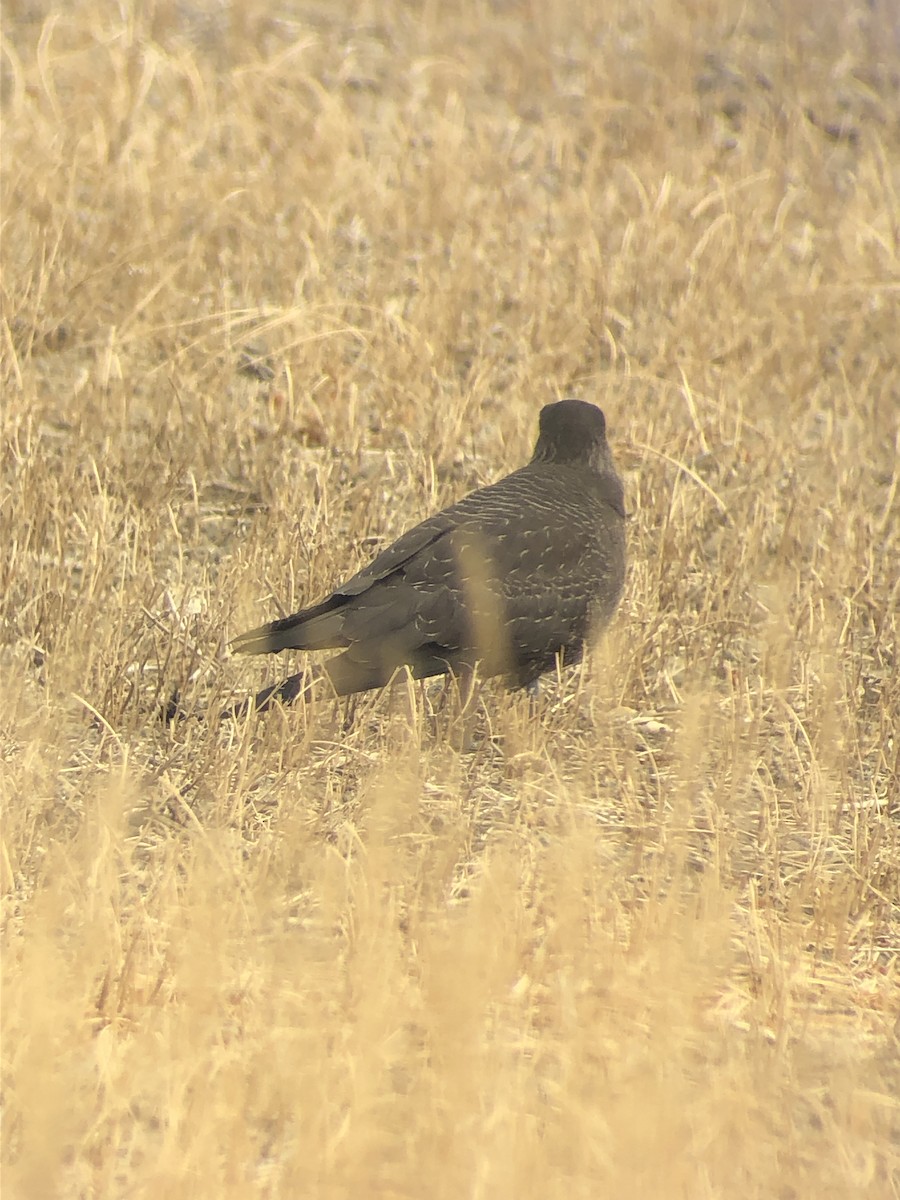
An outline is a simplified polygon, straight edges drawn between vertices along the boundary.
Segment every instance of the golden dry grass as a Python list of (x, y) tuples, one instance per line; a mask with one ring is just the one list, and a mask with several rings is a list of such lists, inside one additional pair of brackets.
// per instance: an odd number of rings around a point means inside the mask
[[(3, 1200), (21, 1197), (883, 1197), (900, 1195), (898, 669), (900, 346), (900, 26), (892, 3), (738, 0), (385, 3), (8, 3), (3, 26), (2, 541)], [(227, 638), (321, 593), (415, 519), (525, 460), (541, 403), (574, 392), (605, 407), (631, 506), (629, 586), (618, 618), (589, 663), (548, 687), (538, 704), (486, 687), (472, 754), (460, 754), (429, 694), (402, 685), (360, 701), (351, 720), (328, 699), (235, 726), (156, 720), (156, 708), (177, 686), (189, 710), (213, 709), (293, 666), (228, 659)]]

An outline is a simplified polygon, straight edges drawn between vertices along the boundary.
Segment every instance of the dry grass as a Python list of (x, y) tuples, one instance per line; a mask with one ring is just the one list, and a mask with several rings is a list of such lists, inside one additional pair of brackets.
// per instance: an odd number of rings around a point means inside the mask
[[(898, 669), (900, 346), (900, 28), (893, 3), (739, 0), (385, 3), (251, 3), (6, 2), (3, 67), (2, 710), (3, 874), (3, 1197), (780, 1197), (883, 1197), (900, 1195)], [(418, 517), (525, 460), (541, 403), (572, 391), (605, 407), (631, 507), (629, 588), (617, 621), (589, 664), (549, 687), (538, 704), (486, 688), (474, 753), (462, 755), (418, 688), (365, 697), (350, 720), (329, 700), (228, 728), (191, 719), (165, 729), (155, 710), (175, 686), (200, 711), (275, 678), (290, 663), (229, 660), (226, 638), (321, 592)]]

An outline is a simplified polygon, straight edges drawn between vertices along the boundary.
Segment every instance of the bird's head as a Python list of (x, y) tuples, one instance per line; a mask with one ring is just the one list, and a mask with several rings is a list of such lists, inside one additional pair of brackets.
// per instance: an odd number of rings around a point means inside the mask
[(539, 435), (531, 461), (563, 464), (573, 466), (586, 466), (602, 473), (615, 470), (606, 437), (606, 424), (604, 414), (598, 406), (576, 399), (565, 399), (542, 408), (539, 421)]

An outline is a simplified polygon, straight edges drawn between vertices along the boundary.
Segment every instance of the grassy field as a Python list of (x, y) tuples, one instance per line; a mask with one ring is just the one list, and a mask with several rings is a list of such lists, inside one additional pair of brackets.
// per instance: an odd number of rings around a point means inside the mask
[[(3, 1198), (384, 1198), (785, 1200), (900, 1196), (900, 198), (900, 22), (892, 0), (667, 0), (213, 3), (7, 0), (3, 7), (0, 581)], [(321, 693), (297, 709), (225, 724), (196, 718), (298, 668), (296, 659), (231, 659), (230, 637), (320, 596), (418, 518), (526, 461), (541, 404), (572, 393), (604, 407), (630, 510), (628, 588), (615, 622), (584, 665), (550, 681), (537, 702), (484, 685), (471, 751), (461, 754), (438, 690), (399, 683), (348, 708)], [(157, 712), (176, 689), (188, 716), (167, 728)]]

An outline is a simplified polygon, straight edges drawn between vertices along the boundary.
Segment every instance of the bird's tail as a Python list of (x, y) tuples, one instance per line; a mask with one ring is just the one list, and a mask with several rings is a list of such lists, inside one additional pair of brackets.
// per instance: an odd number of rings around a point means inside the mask
[(236, 654), (251, 654), (274, 653), (293, 647), (304, 648), (302, 637), (294, 630), (276, 628), (280, 622), (273, 622), (241, 634), (230, 643), (230, 650)]
[(341, 633), (343, 615), (328, 600), (322, 604), (241, 634), (229, 646), (234, 654), (276, 653), (288, 649), (315, 650), (340, 647), (347, 644)]

